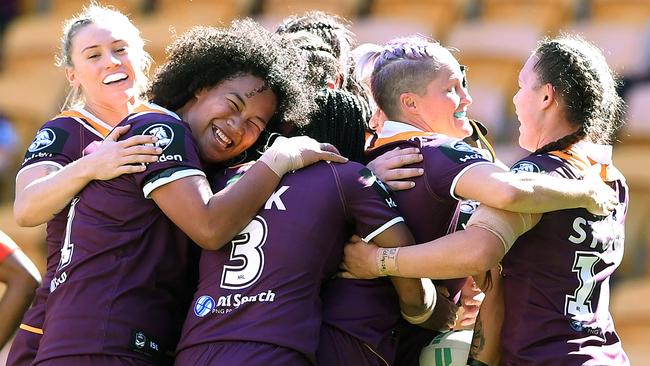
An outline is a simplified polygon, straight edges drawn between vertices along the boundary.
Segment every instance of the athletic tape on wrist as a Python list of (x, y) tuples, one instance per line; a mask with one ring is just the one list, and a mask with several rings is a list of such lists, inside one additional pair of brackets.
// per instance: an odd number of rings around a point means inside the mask
[(376, 259), (380, 277), (381, 276), (397, 276), (399, 273), (397, 265), (397, 257), (399, 248), (379, 248)]

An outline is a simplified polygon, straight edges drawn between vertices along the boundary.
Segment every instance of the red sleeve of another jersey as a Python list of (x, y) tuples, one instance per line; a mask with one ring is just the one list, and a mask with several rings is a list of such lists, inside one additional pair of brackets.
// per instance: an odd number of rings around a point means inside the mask
[(10, 238), (7, 235), (0, 231), (0, 263), (1, 263), (12, 253), (18, 248), (17, 244)]

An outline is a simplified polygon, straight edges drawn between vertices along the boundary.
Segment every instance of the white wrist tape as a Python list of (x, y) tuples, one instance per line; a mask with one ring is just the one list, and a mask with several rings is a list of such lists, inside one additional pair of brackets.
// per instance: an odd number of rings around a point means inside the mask
[(296, 139), (292, 140), (284, 137), (278, 137), (270, 148), (266, 150), (258, 160), (263, 162), (265, 164), (277, 175), (281, 177), (288, 172), (294, 170), (301, 168), (303, 166), (303, 162), (300, 149), (296, 144)]
[(401, 311), (402, 317), (410, 323), (415, 325), (424, 323), (429, 319), (433, 312), (437, 301), (437, 293), (434, 285), (431, 280), (427, 279), (423, 279), (421, 280), (424, 292), (424, 300), (425, 310), (421, 313), (414, 316), (410, 316)]
[(531, 214), (523, 213), (519, 213), (495, 209), (481, 204), (471, 216), (466, 226), (474, 226), (482, 228), (491, 232), (500, 239), (504, 247), (505, 253), (507, 253), (518, 237), (529, 230), (534, 226)]
[(399, 276), (399, 271), (397, 265), (397, 257), (399, 248), (379, 248), (377, 252), (376, 261), (380, 276)]

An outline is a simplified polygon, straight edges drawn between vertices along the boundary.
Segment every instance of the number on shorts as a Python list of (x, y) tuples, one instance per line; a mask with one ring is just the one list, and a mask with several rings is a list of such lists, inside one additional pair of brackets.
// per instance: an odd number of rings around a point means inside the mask
[(231, 243), (231, 252), (229, 261), (236, 261), (240, 263), (236, 265), (224, 265), (221, 283), (221, 288), (232, 289), (240, 289), (248, 287), (258, 280), (262, 272), (264, 265), (264, 253), (262, 249), (267, 236), (267, 225), (264, 219), (260, 216), (256, 216), (241, 233), (234, 238)]

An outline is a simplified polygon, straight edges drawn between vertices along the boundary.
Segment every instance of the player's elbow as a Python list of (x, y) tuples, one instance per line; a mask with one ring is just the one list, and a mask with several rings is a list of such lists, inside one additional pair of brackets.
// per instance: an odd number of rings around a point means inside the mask
[(488, 203), (489, 206), (500, 209), (513, 211), (521, 201), (523, 197), (522, 191), (510, 185), (505, 185), (503, 188), (496, 190), (492, 196), (491, 202)]
[(467, 267), (470, 268), (471, 275), (477, 275), (485, 272), (498, 265), (503, 256), (503, 245), (497, 236), (481, 228), (468, 227), (468, 230), (475, 230), (477, 235), (476, 245), (474, 246), (474, 250), (470, 251), (467, 255), (468, 262)]
[(232, 239), (233, 234), (227, 233), (223, 228), (228, 224), (220, 223), (213, 223), (206, 225), (201, 225), (203, 226), (201, 230), (193, 236), (193, 240), (202, 248), (208, 250), (217, 250), (221, 248)]
[(13, 213), (14, 219), (18, 226), (23, 227), (32, 227), (37, 226), (41, 224), (30, 212), (29, 208), (21, 202), (15, 201), (13, 208)]

